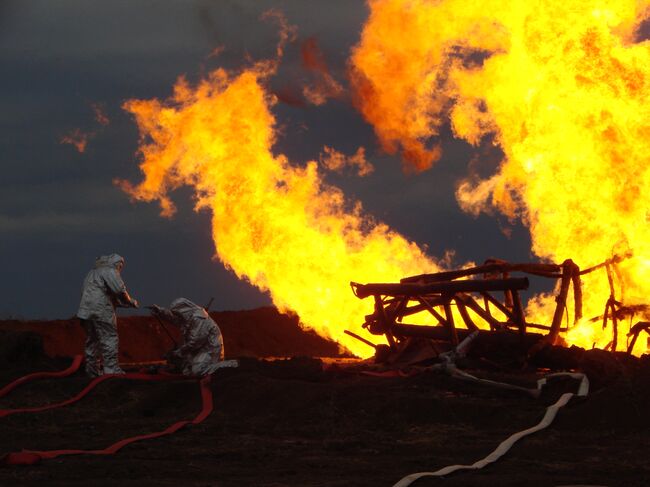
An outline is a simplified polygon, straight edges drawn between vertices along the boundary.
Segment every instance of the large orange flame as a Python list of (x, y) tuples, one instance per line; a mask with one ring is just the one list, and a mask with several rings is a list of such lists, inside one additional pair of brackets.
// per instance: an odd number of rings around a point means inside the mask
[(175, 209), (168, 192), (182, 185), (192, 186), (196, 192), (197, 208), (208, 208), (212, 213), (213, 235), (217, 257), (240, 277), (269, 292), (279, 310), (296, 312), (304, 323), (324, 336), (331, 337), (359, 356), (369, 356), (373, 350), (344, 334), (346, 328), (358, 326), (369, 311), (366, 303), (354, 297), (348, 285), (352, 279), (367, 282), (396, 280), (405, 275), (437, 270), (437, 266), (416, 245), (363, 215), (360, 204), (346, 201), (341, 191), (323, 182), (316, 162), (308, 162), (304, 167), (293, 165), (282, 155), (273, 154), (275, 120), (270, 108), (274, 101), (261, 82), (268, 73), (268, 65), (260, 64), (234, 76), (221, 69), (215, 70), (195, 87), (180, 79), (170, 100), (129, 100), (124, 107), (135, 116), (142, 138), (140, 150), (144, 180), (135, 187), (125, 182), (120, 183), (135, 199), (146, 201), (159, 200), (164, 215), (171, 216)]
[[(558, 262), (570, 257), (584, 268), (631, 249), (634, 257), (621, 263), (616, 298), (627, 304), (650, 303), (650, 76), (650, 41), (636, 41), (637, 28), (649, 13), (649, 0), (550, 0), (545, 2), (440, 0), (369, 0), (371, 14), (351, 59), (353, 84), (360, 109), (388, 150), (401, 145), (405, 159), (419, 168), (427, 167), (436, 156), (426, 145), (448, 119), (456, 136), (476, 145), (489, 134), (504, 153), (498, 172), (488, 179), (470, 178), (460, 184), (457, 195), (463, 209), (476, 213), (494, 205), (511, 218), (520, 218), (530, 227), (534, 253), (543, 258)], [(585, 317), (601, 315), (610, 292), (604, 271), (585, 276)], [(612, 333), (585, 321), (568, 333), (568, 341), (590, 347), (607, 345)], [(555, 304), (541, 296), (530, 310), (542, 314)], [(627, 329), (621, 328), (618, 343), (625, 343)], [(639, 343), (636, 353), (646, 348)]]

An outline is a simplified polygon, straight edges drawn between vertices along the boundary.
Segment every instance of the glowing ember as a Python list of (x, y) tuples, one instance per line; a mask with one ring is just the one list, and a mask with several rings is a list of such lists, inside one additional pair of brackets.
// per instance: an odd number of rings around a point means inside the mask
[(84, 153), (88, 142), (89, 135), (79, 129), (73, 129), (67, 134), (60, 138), (60, 144), (69, 144), (74, 146), (79, 153)]
[[(543, 2), (384, 0), (370, 0), (371, 14), (352, 57), (352, 78), (361, 112), (372, 125), (385, 148), (393, 152), (400, 146), (406, 161), (423, 170), (437, 158), (437, 148), (426, 148), (426, 143), (448, 119), (456, 136), (477, 145), (489, 135), (504, 154), (499, 170), (490, 179), (469, 178), (461, 183), (456, 194), (463, 208), (475, 214), (493, 205), (512, 219), (519, 218), (530, 228), (535, 254), (558, 263), (569, 257), (584, 268), (631, 250), (634, 257), (622, 262), (613, 278), (617, 289), (616, 299), (626, 304), (649, 303), (650, 288), (650, 197), (650, 41), (636, 41), (637, 28), (650, 12), (649, 0), (567, 0)], [(610, 292), (606, 272), (597, 271), (583, 277), (585, 289), (585, 318), (601, 315)], [(568, 341), (590, 348), (594, 344), (604, 348), (611, 339), (611, 329), (601, 331), (601, 323), (583, 322), (569, 332)], [(541, 295), (529, 310), (529, 318), (548, 323), (555, 303)], [(619, 344), (626, 342), (627, 323), (619, 328)], [(646, 349), (640, 340), (634, 352)]]
[(95, 121), (101, 125), (101, 126), (105, 126), (109, 124), (110, 120), (106, 114), (103, 104), (99, 103), (94, 103), (90, 104), (95, 116)]

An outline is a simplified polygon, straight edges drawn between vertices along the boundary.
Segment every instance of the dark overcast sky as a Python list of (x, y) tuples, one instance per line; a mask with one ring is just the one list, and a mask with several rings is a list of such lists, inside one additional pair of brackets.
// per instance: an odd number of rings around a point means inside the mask
[[(159, 218), (157, 204), (133, 204), (111, 181), (118, 178), (140, 181), (136, 155), (138, 129), (120, 105), (129, 98), (163, 98), (169, 96), (176, 78), (182, 74), (195, 81), (208, 70), (221, 66), (236, 70), (247, 54), (256, 60), (272, 57), (277, 39), (276, 25), (259, 21), (260, 14), (272, 7), (281, 11), (298, 30), (298, 40), (288, 46), (279, 74), (271, 82), (276, 89), (300, 80), (300, 42), (315, 37), (336, 79), (346, 86), (345, 67), (350, 48), (357, 42), (367, 14), (365, 3), (357, 0), (230, 1), (224, 0), (114, 0), (108, 1), (18, 0), (0, 2), (1, 122), (0, 257), (2, 264), (0, 317), (57, 318), (73, 316), (77, 308), (81, 282), (97, 255), (116, 252), (124, 256), (127, 263), (123, 276), (131, 293), (144, 304), (165, 303), (181, 295), (202, 303), (214, 296), (213, 309), (247, 309), (271, 303), (268, 297), (232, 275), (211, 258), (213, 251), (208, 213), (193, 213), (189, 190), (176, 191), (179, 212), (173, 220)], [(502, 230), (507, 223), (486, 215), (476, 219), (462, 213), (454, 199), (455, 182), (465, 173), (473, 152), (469, 147), (445, 134), (443, 159), (432, 169), (419, 175), (403, 174), (399, 157), (380, 154), (372, 130), (347, 102), (333, 101), (323, 106), (303, 108), (279, 104), (273, 110), (284, 129), (274, 150), (297, 164), (317, 158), (325, 144), (349, 154), (364, 145), (376, 171), (368, 177), (330, 176), (330, 182), (342, 188), (348, 197), (362, 201), (366, 211), (439, 257), (448, 249), (456, 249), (456, 264), (493, 256), (528, 261), (530, 244), (527, 232), (519, 226), (512, 227), (512, 237), (507, 239)], [(74, 129), (95, 133), (83, 154), (59, 140)], [(111, 122), (103, 128), (94, 119), (92, 104), (100, 103)], [(219, 57), (208, 56), (219, 45), (226, 49)]]

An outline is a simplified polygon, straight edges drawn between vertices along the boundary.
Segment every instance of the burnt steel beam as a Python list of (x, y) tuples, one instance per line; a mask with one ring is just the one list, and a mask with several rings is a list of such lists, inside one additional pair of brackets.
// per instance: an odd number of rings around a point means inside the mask
[[(542, 330), (547, 330), (547, 331), (551, 329), (551, 327), (552, 326), (533, 323), (528, 323), (527, 321), (526, 326), (526, 328), (530, 328)], [(559, 332), (566, 332), (570, 329), (567, 327), (561, 327)]]
[(459, 340), (457, 332), (454, 321), (453, 312), (452, 312), (450, 303), (445, 303), (444, 306), (445, 314), (447, 322), (447, 328), (450, 335), (452, 345), (456, 346), (459, 344)]
[(458, 294), (455, 298), (458, 302), (462, 302), (462, 304), (469, 308), (489, 324), (492, 329), (497, 329), (503, 326), (504, 324), (495, 318), (485, 309), (478, 305), (471, 296), (464, 294)]
[[(436, 318), (441, 325), (448, 327), (449, 325), (448, 321), (442, 315), (438, 313), (430, 303), (423, 297), (419, 296), (418, 299), (421, 304), (425, 307), (427, 311)], [(441, 304), (446, 304), (445, 302)]]
[[(575, 275), (579, 273), (579, 267), (570, 259), (566, 259), (561, 266), (563, 270), (559, 293), (556, 297), (556, 303), (557, 303), (551, 325), (548, 333), (543, 340), (535, 344), (528, 352), (528, 358), (532, 357), (543, 348), (548, 345), (555, 345), (561, 328), (562, 321), (566, 307), (567, 296), (571, 285), (575, 280)], [(607, 316), (607, 307), (605, 314)]]
[(561, 282), (560, 291), (556, 297), (557, 306), (556, 307), (551, 325), (551, 328), (547, 337), (548, 343), (554, 345), (558, 336), (566, 304), (567, 297), (570, 286), (573, 281), (573, 275), (577, 267), (571, 259), (567, 259), (562, 263), (563, 270), (563, 274)]
[(423, 284), (415, 283), (375, 283), (365, 284), (351, 283), (354, 294), (361, 299), (372, 295), (417, 297), (432, 294), (447, 294), (452, 295), (456, 293), (492, 291), (520, 290), (527, 289), (529, 285), (528, 278), (522, 278), (493, 279), (479, 280), (467, 280), (436, 282)]
[[(450, 341), (450, 337), (448, 328), (441, 326), (415, 325), (411, 324), (395, 324), (392, 330), (395, 336), (404, 337), (417, 337), (428, 338), (436, 340)], [(469, 335), (472, 331), (465, 329), (458, 329), (457, 331), (459, 339), (463, 339)]]
[(506, 306), (491, 295), (487, 293), (481, 293), (485, 300), (486, 300), (492, 304), (506, 316), (508, 320), (513, 320), (513, 311)]
[(352, 332), (348, 330), (344, 330), (344, 333), (356, 339), (373, 348), (376, 350), (377, 349), (377, 345), (362, 337), (357, 334)]
[(650, 322), (637, 322), (631, 329), (627, 336), (631, 336), (633, 337), (628, 346), (627, 351), (628, 354), (631, 354), (634, 348), (636, 342), (641, 331), (645, 331), (650, 335)]
[(623, 254), (619, 255), (620, 254), (616, 254), (610, 259), (608, 259), (601, 263), (580, 271), (579, 270), (579, 274), (582, 275), (590, 273), (596, 270), (609, 265), (613, 264), (617, 264), (629, 258), (633, 257), (633, 253), (630, 249)]
[(470, 316), (468, 312), (466, 307), (461, 299), (456, 298), (457, 308), (467, 328), (472, 331), (477, 331), (479, 329)]
[(535, 263), (521, 264), (499, 263), (492, 263), (465, 269), (412, 276), (401, 279), (400, 283), (423, 282), (421, 283), (447, 281), (478, 274), (489, 274), (518, 271), (550, 278), (558, 278), (562, 277), (562, 266), (555, 264), (543, 264)]

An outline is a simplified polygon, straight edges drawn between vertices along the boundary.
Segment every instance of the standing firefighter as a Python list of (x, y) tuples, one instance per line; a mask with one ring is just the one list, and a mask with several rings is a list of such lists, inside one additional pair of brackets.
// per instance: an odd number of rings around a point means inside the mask
[(220, 330), (216, 323), (212, 320), (204, 308), (185, 298), (178, 298), (172, 302), (169, 309), (162, 308), (156, 305), (150, 307), (152, 313), (180, 327), (183, 338), (183, 344), (168, 354), (168, 361), (179, 368), (184, 375), (193, 375), (198, 376), (210, 374), (227, 363), (223, 362), (224, 355), (223, 338)]
[(117, 253), (96, 258), (94, 267), (87, 275), (84, 281), (81, 300), (77, 316), (86, 332), (85, 353), (85, 363), (86, 371), (89, 376), (94, 377), (105, 374), (124, 374), (118, 363), (118, 347), (119, 343), (115, 307), (138, 307), (137, 301), (131, 298), (121, 277), (121, 271), (124, 266), (124, 259)]

